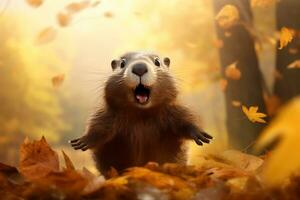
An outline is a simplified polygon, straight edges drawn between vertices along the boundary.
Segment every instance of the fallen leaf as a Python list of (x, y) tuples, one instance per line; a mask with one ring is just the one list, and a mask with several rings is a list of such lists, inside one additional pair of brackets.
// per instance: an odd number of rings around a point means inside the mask
[(75, 170), (74, 164), (73, 163), (67, 154), (63, 151), (62, 152), (64, 159), (66, 167), (66, 169), (71, 170)]
[(33, 7), (38, 7), (42, 5), (43, 1), (44, 0), (26, 0), (29, 5)]
[(219, 12), (216, 17), (217, 23), (218, 21), (219, 26), (225, 29), (227, 29), (235, 25), (236, 25), (239, 20), (239, 12), (236, 6), (228, 4), (229, 5), (225, 5)]
[(264, 7), (271, 6), (274, 2), (275, 4), (275, 0), (251, 0), (251, 6), (254, 7)]
[(242, 105), (242, 110), (249, 120), (254, 123), (257, 122), (262, 123), (266, 123), (266, 122), (263, 118), (267, 116), (266, 114), (257, 112), (258, 111), (258, 107), (256, 106), (252, 106), (248, 109), (247, 107), (243, 106)]
[(50, 42), (53, 41), (56, 36), (57, 32), (55, 28), (51, 27), (46, 27), (48, 28), (45, 28), (39, 32), (37, 36), (35, 41), (37, 45), (38, 44), (45, 44)]
[(41, 139), (42, 140), (30, 142), (27, 138), (25, 140), (21, 146), (20, 151), (20, 155), (19, 170), (21, 174), (25, 177), (30, 180), (38, 179), (47, 176), (49, 173), (58, 171), (59, 169), (59, 161), (57, 153), (50, 148), (50, 147), (43, 136)]
[(220, 87), (223, 92), (225, 91), (228, 85), (228, 81), (225, 79), (221, 79), (219, 82)]
[(239, 80), (241, 77), (241, 73), (239, 69), (237, 67), (237, 63), (239, 62), (235, 62), (226, 67), (225, 72), (225, 76), (228, 78), (235, 80)]
[(53, 77), (52, 79), (52, 83), (53, 87), (57, 88), (61, 86), (63, 83), (65, 79), (65, 74), (60, 74), (58, 75)]
[(292, 69), (299, 68), (300, 70), (300, 59), (298, 60), (296, 60), (288, 65), (287, 67), (288, 69)]
[(65, 27), (69, 25), (72, 19), (72, 16), (70, 14), (62, 12), (61, 12), (57, 14), (57, 19), (58, 23), (61, 27)]
[(241, 106), (241, 102), (239, 101), (234, 100), (231, 102), (234, 107), (240, 107)]
[(290, 43), (293, 39), (293, 37), (295, 33), (292, 29), (289, 29), (285, 27), (283, 27), (280, 32), (280, 44), (279, 48), (280, 50), (282, 49)]

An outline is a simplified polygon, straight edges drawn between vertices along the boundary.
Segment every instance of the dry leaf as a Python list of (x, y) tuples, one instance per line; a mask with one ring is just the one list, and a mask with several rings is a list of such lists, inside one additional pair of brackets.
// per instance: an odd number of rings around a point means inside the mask
[(90, 1), (88, 0), (84, 0), (80, 2), (76, 2), (68, 4), (65, 8), (65, 10), (66, 10), (71, 14), (72, 14), (82, 11), (84, 9), (85, 9), (90, 6)]
[(61, 27), (65, 27), (69, 25), (72, 19), (72, 16), (70, 14), (61, 12), (57, 14), (57, 19), (58, 23)]
[(107, 18), (111, 18), (115, 16), (114, 15), (112, 12), (108, 11), (106, 12), (104, 12), (104, 16)]
[(53, 87), (55, 87), (56, 88), (61, 86), (65, 79), (65, 74), (60, 74), (58, 75), (53, 77), (52, 79), (52, 83)]
[(239, 62), (235, 62), (226, 67), (225, 72), (225, 76), (228, 78), (235, 80), (239, 80), (241, 77), (241, 73), (239, 69), (237, 67), (237, 63)]
[(267, 116), (266, 114), (257, 112), (258, 111), (258, 107), (256, 106), (252, 106), (248, 109), (247, 107), (243, 106), (242, 105), (242, 110), (249, 120), (254, 123), (257, 122), (262, 123), (266, 123), (266, 122), (263, 118)]
[(298, 60), (296, 60), (287, 66), (288, 69), (292, 69), (299, 68), (300, 70), (300, 59)]
[(53, 41), (56, 36), (57, 32), (53, 27), (46, 27), (48, 28), (44, 28), (42, 31), (41, 30), (38, 34), (36, 38), (36, 44), (45, 44), (50, 42)]
[(239, 20), (239, 12), (235, 5), (225, 5), (219, 12), (216, 17), (216, 19), (220, 27), (227, 29), (233, 26), (234, 25), (236, 25)]
[(240, 107), (241, 106), (241, 102), (239, 101), (234, 100), (231, 102), (234, 107)]
[(26, 0), (29, 5), (33, 7), (38, 7), (42, 5), (43, 1), (44, 0)]
[(271, 5), (276, 2), (274, 1), (276, 0), (251, 0), (251, 6), (254, 7), (266, 7)]
[(71, 170), (75, 170), (74, 164), (73, 163), (67, 154), (63, 151), (62, 152), (64, 159), (66, 167), (66, 169)]
[(57, 153), (50, 148), (50, 147), (43, 136), (42, 139), (38, 141), (36, 141), (30, 142), (27, 138), (21, 146), (20, 151), (20, 157), (19, 170), (21, 174), (25, 177), (30, 180), (37, 179), (47, 176), (49, 173), (54, 172), (59, 170), (59, 162)]
[(283, 27), (280, 32), (280, 44), (279, 49), (282, 49), (290, 43), (293, 39), (293, 37), (295, 33), (294, 31), (285, 27)]
[(268, 185), (275, 186), (281, 186), (288, 178), (292, 174), (299, 172), (300, 166), (300, 161), (299, 157), (300, 147), (299, 143), (300, 139), (300, 125), (299, 121), (300, 117), (300, 98), (297, 98), (292, 101), (279, 112), (277, 116), (265, 130), (264, 130), (255, 147), (257, 149), (261, 149), (279, 138), (280, 140), (275, 149), (271, 153), (266, 160), (262, 175), (264, 180)]

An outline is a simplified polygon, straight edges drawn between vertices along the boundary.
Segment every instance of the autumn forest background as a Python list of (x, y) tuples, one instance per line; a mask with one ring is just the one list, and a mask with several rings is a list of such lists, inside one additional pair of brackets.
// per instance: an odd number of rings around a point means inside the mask
[(298, 169), (300, 161), (296, 154), (299, 139), (300, 99), (293, 100), (300, 92), (300, 2), (296, 0), (216, 0), (187, 1), (177, 0), (170, 1), (124, 0), (84, 0), (80, 1), (66, 0), (0, 0), (0, 145), (2, 149), (0, 153), (0, 161), (15, 166), (19, 160), (19, 148), (25, 138), (38, 139), (44, 136), (54, 149), (63, 149), (73, 160), (76, 166), (85, 166), (95, 172), (92, 160), (88, 152), (74, 152), (68, 144), (68, 140), (78, 137), (83, 134), (88, 116), (100, 102), (102, 90), (105, 79), (111, 72), (110, 62), (124, 52), (139, 50), (150, 50), (171, 58), (171, 70), (176, 78), (181, 93), (180, 100), (195, 111), (201, 118), (203, 126), (215, 138), (211, 145), (200, 148), (191, 142), (189, 153), (189, 164), (197, 164), (199, 155), (209, 152), (219, 152), (229, 148), (237, 149), (243, 152), (257, 154), (265, 153), (275, 145), (275, 157), (271, 158), (272, 167), (270, 173), (276, 171), (281, 159), (285, 157), (292, 167), (284, 170), (288, 171)]

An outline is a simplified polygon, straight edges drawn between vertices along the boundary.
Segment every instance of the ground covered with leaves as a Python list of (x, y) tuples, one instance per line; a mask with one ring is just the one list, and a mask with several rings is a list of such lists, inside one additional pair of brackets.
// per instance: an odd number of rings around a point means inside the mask
[(107, 199), (111, 200), (116, 199), (174, 199), (178, 200), (193, 199), (283, 199), (300, 199), (300, 177), (294, 176), (279, 186), (275, 187), (266, 187), (261, 179), (260, 172), (264, 164), (264, 158), (260, 158), (233, 150), (228, 150), (217, 156), (209, 155), (203, 158), (203, 164), (200, 166), (186, 166), (175, 164), (165, 164), (161, 166), (155, 163), (149, 163), (143, 167), (137, 167), (131, 168), (120, 174), (112, 169), (110, 174), (111, 178), (107, 179), (100, 175), (96, 175), (86, 169), (76, 169), (70, 158), (63, 151), (62, 154), (65, 162), (64, 167), (60, 167), (58, 155), (47, 143), (44, 137), (38, 141), (33, 141), (25, 140), (20, 149), (20, 162), (18, 168), (0, 163), (0, 193), (1, 199)]

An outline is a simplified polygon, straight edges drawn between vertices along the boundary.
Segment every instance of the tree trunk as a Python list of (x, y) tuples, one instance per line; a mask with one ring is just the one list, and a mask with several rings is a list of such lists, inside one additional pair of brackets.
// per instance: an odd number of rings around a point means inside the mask
[[(232, 105), (232, 101), (236, 100), (241, 102), (244, 105), (248, 107), (253, 106), (259, 106), (259, 112), (266, 112), (266, 110), (263, 98), (262, 83), (262, 76), (259, 67), (258, 61), (255, 50), (254, 41), (248, 30), (244, 27), (252, 25), (252, 15), (250, 5), (248, 0), (214, 0), (214, 7), (216, 15), (225, 5), (231, 4), (238, 8), (240, 15), (240, 23), (225, 30), (216, 23), (216, 30), (219, 39), (223, 41), (223, 47), (219, 49), (220, 61), (223, 77), (227, 79), (228, 85), (225, 92), (226, 102), (226, 109), (227, 119), (226, 121), (229, 141), (231, 146), (242, 150), (247, 149), (251, 149), (251, 147), (264, 126), (263, 124), (253, 123), (248, 120), (240, 107), (235, 107)], [(238, 80), (232, 80), (225, 77), (225, 71), (226, 67), (235, 62), (237, 62), (237, 68), (241, 71), (242, 77)]]
[(277, 96), (281, 98), (282, 102), (285, 102), (294, 97), (300, 94), (300, 69), (288, 69), (287, 66), (291, 63), (299, 59), (300, 59), (300, 40), (299, 36), (300, 24), (300, 0), (282, 0), (278, 1), (276, 10), (277, 26), (278, 32), (283, 27), (291, 28), (298, 32), (290, 44), (282, 49), (281, 50), (277, 49), (276, 70), (282, 75), (276, 77), (274, 92)]

